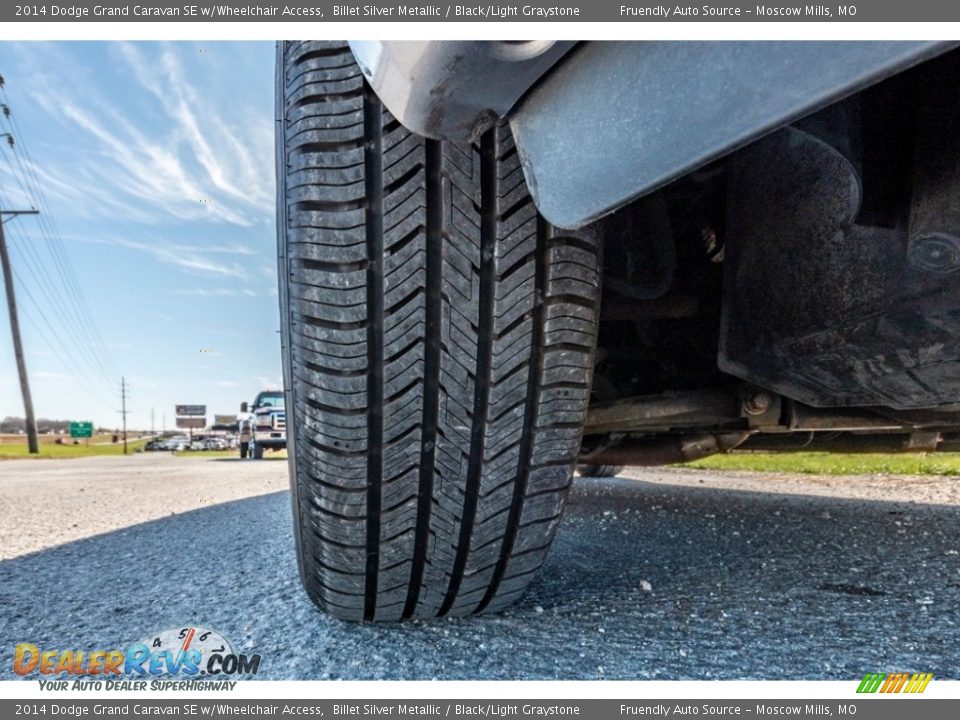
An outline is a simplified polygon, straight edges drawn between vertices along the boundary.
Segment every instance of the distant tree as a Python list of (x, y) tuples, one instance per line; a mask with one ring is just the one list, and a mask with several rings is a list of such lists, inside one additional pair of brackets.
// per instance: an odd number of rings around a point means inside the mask
[[(61, 431), (69, 431), (70, 421), (54, 419), (38, 418), (37, 423), (38, 432), (43, 433), (51, 432), (58, 433)], [(20, 417), (6, 416), (0, 423), (0, 433), (20, 433), (26, 431), (26, 426), (25, 419)]]
[(25, 418), (6, 416), (0, 423), (0, 433), (14, 433), (25, 432), (26, 428)]

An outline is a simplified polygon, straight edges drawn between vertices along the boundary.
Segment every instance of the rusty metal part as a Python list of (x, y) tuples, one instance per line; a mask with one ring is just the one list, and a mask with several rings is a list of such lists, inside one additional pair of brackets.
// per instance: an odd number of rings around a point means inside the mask
[(887, 408), (817, 408), (787, 399), (767, 390), (747, 385), (738, 390), (724, 389), (680, 391), (597, 402), (589, 408), (584, 430), (586, 436), (600, 436), (618, 433), (653, 433), (685, 428), (713, 429), (738, 424), (763, 433), (816, 432), (885, 432), (910, 433), (919, 431), (936, 432), (952, 432), (960, 428), (960, 412), (920, 411), (900, 411)]
[(603, 434), (620, 431), (663, 430), (680, 427), (713, 426), (739, 417), (739, 402), (735, 394), (725, 390), (698, 390), (629, 398), (601, 403), (589, 408), (583, 434)]
[(741, 444), (751, 435), (748, 431), (735, 433), (704, 433), (685, 436), (677, 435), (642, 440), (626, 441), (618, 445), (605, 448), (580, 458), (580, 462), (596, 465), (649, 466), (665, 465), (682, 462), (688, 462), (732, 449)]
[(784, 430), (782, 423), (782, 408), (784, 400), (781, 396), (766, 389), (747, 384), (741, 388), (741, 412), (751, 429), (766, 432), (780, 432)]
[(886, 413), (882, 414), (866, 408), (849, 409), (839, 408), (824, 409), (811, 407), (801, 403), (787, 402), (786, 423), (788, 429), (794, 431), (804, 431), (899, 432), (908, 432), (916, 428), (937, 428), (960, 422), (960, 416), (946, 416), (942, 413), (929, 413), (926, 418), (916, 411), (912, 416), (899, 417), (895, 414)]
[(907, 439), (904, 449), (905, 452), (932, 452), (937, 450), (942, 438), (941, 433), (937, 432), (914, 432)]
[(759, 416), (765, 414), (770, 409), (774, 402), (774, 395), (769, 392), (759, 388), (750, 388), (745, 392), (742, 404), (743, 411), (747, 414), (753, 416)]

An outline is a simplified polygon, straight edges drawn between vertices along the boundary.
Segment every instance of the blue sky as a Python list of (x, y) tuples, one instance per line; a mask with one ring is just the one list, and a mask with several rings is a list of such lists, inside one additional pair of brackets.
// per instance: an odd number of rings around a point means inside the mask
[[(91, 420), (109, 427), (118, 425), (120, 373), (130, 382), (130, 427), (149, 428), (151, 408), (159, 429), (164, 413), (171, 428), (175, 403), (204, 403), (212, 413), (234, 413), (261, 388), (281, 386), (276, 283), (273, 124), (273, 43), (1, 43), (0, 66), (10, 107), (19, 128), (17, 149), (27, 174), (35, 172), (45, 196), (48, 237), (55, 225), (100, 337), (85, 329), (75, 301), (64, 303), (63, 268), (36, 218), (21, 217), (6, 224), (13, 265), (19, 277), (18, 302), (36, 413), (43, 417)], [(0, 307), (0, 416), (23, 414), (5, 306)], [(32, 204), (18, 180), (10, 149), (0, 148), (0, 203), (21, 207)], [(0, 115), (0, 133), (11, 131), (11, 123)]]

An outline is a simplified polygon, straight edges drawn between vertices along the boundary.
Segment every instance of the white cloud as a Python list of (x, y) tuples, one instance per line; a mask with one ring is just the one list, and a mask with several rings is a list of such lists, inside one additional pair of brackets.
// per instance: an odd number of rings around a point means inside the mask
[(276, 288), (268, 288), (261, 290), (245, 287), (238, 288), (218, 287), (210, 288), (180, 288), (173, 291), (173, 295), (184, 296), (211, 297), (235, 297), (239, 296), (248, 297), (262, 297), (275, 295)]
[(271, 116), (248, 108), (232, 106), (229, 115), (222, 111), (223, 102), (231, 102), (232, 89), (192, 83), (174, 45), (138, 45), (119, 44), (120, 69), (126, 68), (146, 92), (132, 97), (121, 112), (98, 88), (83, 83), (65, 84), (58, 76), (40, 73), (35, 79), (32, 97), (50, 116), (65, 125), (72, 145), (70, 161), (43, 174), (49, 192), (67, 201), (81, 202), (84, 211), (137, 222), (150, 218), (154, 224), (172, 218), (184, 221), (204, 220), (248, 227), (271, 220), (274, 212), (274, 178)]
[(161, 46), (159, 61), (152, 61), (132, 43), (120, 43), (120, 52), (143, 87), (157, 98), (169, 118), (174, 122), (179, 134), (189, 145), (215, 187), (232, 197), (272, 213), (274, 209), (273, 174), (273, 136), (271, 119), (257, 117), (237, 107), (231, 115), (245, 118), (241, 129), (230, 123), (222, 114), (223, 105), (201, 91), (188, 80), (177, 51), (171, 44)]
[(220, 297), (237, 296), (237, 290), (229, 288), (194, 288), (192, 289), (178, 289), (174, 290), (174, 295), (189, 296), (212, 297)]
[(205, 256), (207, 248), (163, 243), (155, 241), (141, 241), (112, 237), (80, 238), (87, 242), (114, 245), (146, 253), (160, 261), (180, 268), (191, 274), (228, 278), (246, 279), (248, 274), (245, 268), (237, 262), (222, 262)]
[(238, 225), (252, 225), (256, 221), (248, 215), (212, 198), (201, 179), (195, 177), (170, 147), (148, 138), (116, 110), (111, 113), (112, 122), (109, 128), (94, 115), (65, 98), (59, 100), (60, 111), (69, 119), (100, 141), (103, 147), (103, 158), (107, 161), (103, 166), (93, 169), (104, 183), (111, 183), (125, 192), (164, 210), (182, 220), (197, 220), (206, 215), (214, 219)]

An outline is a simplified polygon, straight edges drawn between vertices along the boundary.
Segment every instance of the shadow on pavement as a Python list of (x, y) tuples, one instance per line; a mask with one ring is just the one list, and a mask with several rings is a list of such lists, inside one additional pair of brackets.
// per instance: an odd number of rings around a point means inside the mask
[(922, 671), (957, 678), (960, 667), (960, 508), (872, 502), (668, 486), (622, 479), (577, 480), (561, 530), (537, 583), (520, 604), (503, 615), (379, 626), (343, 624), (318, 611), (299, 588), (286, 491), (209, 507), (0, 562), (0, 624), (4, 634), (0, 678), (12, 677), (12, 646), (21, 641), (59, 649), (119, 649), (158, 630), (194, 623), (219, 630), (241, 651), (262, 654), (261, 677), (272, 679), (378, 678), (737, 679), (859, 679), (867, 671)]

